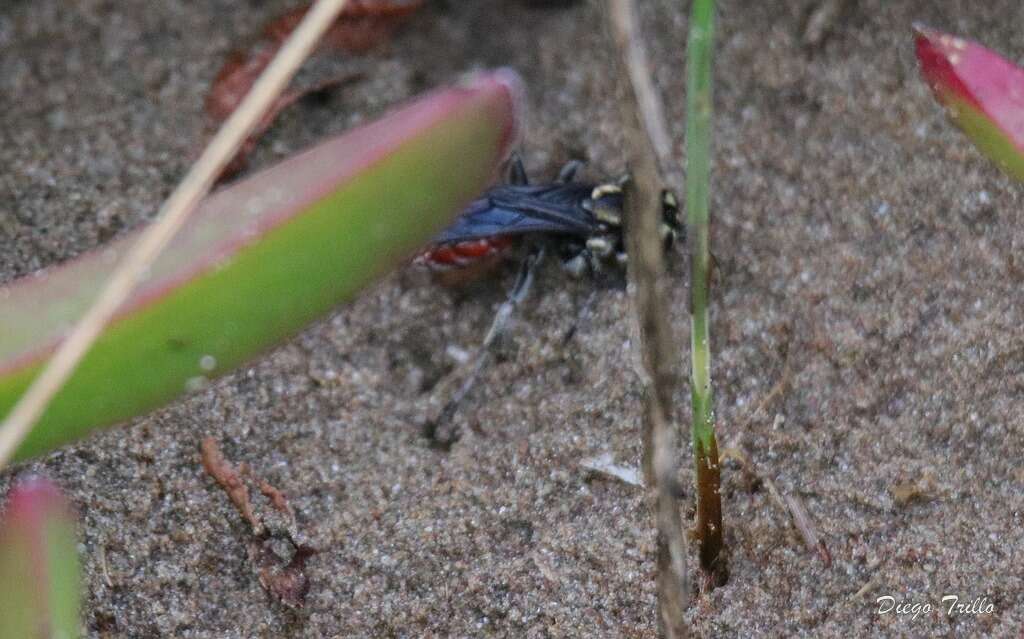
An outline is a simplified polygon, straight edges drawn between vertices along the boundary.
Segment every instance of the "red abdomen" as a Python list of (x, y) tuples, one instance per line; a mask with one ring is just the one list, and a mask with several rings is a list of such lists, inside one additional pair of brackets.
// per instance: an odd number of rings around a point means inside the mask
[(495, 236), (493, 237), (434, 246), (428, 249), (416, 258), (416, 263), (433, 268), (443, 270), (455, 268), (464, 268), (495, 257), (505, 250), (513, 241), (511, 236)]

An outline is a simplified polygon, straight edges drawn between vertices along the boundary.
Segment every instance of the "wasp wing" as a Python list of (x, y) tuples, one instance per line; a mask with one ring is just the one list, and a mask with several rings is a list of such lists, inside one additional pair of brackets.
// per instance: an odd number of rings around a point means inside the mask
[(590, 234), (594, 229), (596, 221), (580, 204), (590, 193), (592, 187), (576, 184), (566, 185), (528, 186), (504, 186), (494, 188), (485, 196), (475, 201), (458, 217), (454, 223), (434, 239), (435, 246), (500, 236), (510, 236), (537, 233), (550, 233), (583, 236)]

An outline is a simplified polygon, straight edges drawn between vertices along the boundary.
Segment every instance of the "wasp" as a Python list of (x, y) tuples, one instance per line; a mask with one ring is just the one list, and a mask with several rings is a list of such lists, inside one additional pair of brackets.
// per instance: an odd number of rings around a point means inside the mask
[[(463, 267), (506, 250), (515, 239), (525, 239), (537, 245), (553, 246), (560, 253), (567, 270), (575, 276), (602, 271), (611, 263), (621, 267), (627, 263), (623, 234), (623, 177), (616, 181), (595, 184), (574, 181), (582, 162), (572, 160), (562, 168), (555, 183), (531, 185), (520, 157), (516, 155), (510, 160), (509, 183), (494, 187), (470, 204), (449, 228), (443, 230), (417, 259), (417, 263), (436, 269)], [(662, 194), (662, 215), (661, 234), (667, 250), (676, 241), (682, 230), (676, 198), (670, 190)]]
[[(573, 160), (562, 167), (554, 183), (531, 184), (520, 157), (514, 154), (509, 162), (509, 183), (493, 187), (469, 205), (450, 226), (439, 234), (415, 260), (417, 264), (436, 270), (463, 268), (500, 254), (518, 240), (526, 241), (529, 249), (506, 301), (499, 308), (472, 367), (460, 388), (452, 395), (436, 418), (426, 420), (424, 433), (438, 448), (449, 449), (457, 435), (441, 436), (439, 430), (450, 422), (460, 404), (472, 389), (490, 356), (493, 345), (515, 310), (528, 294), (537, 268), (549, 251), (557, 253), (567, 271), (578, 277), (587, 273), (596, 274), (611, 268), (623, 269), (628, 261), (624, 243), (624, 202), (623, 187), (628, 177), (616, 181), (597, 183), (578, 182), (576, 177), (583, 163)], [(660, 234), (667, 251), (683, 232), (676, 197), (667, 189), (662, 195)]]

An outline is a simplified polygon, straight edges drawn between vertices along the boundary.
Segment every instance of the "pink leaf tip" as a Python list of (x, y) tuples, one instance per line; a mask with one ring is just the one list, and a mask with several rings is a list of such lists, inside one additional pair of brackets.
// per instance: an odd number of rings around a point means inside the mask
[(937, 100), (946, 107), (948, 115), (980, 149), (1013, 177), (1024, 180), (1024, 70), (996, 53), (975, 42), (920, 25), (914, 24), (916, 51), (922, 74), (932, 89)]

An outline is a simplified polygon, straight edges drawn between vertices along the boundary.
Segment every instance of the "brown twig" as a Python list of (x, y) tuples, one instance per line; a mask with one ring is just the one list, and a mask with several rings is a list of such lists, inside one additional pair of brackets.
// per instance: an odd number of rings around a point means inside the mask
[(663, 243), (659, 235), (661, 198), (664, 183), (659, 167), (667, 170), (671, 149), (660, 101), (648, 76), (647, 58), (638, 30), (633, 3), (629, 0), (609, 0), (608, 19), (612, 35), (621, 55), (621, 68), (629, 76), (633, 91), (624, 96), (622, 119), (626, 138), (630, 141), (629, 158), (634, 181), (626, 189), (627, 248), (630, 259), (628, 274), (633, 290), (633, 302), (639, 327), (642, 358), (647, 379), (644, 400), (644, 481), (653, 494), (658, 532), (658, 570), (659, 620), (665, 636), (673, 638), (689, 636), (689, 629), (684, 618), (690, 590), (686, 542), (683, 532), (678, 494), (678, 427), (674, 422), (673, 394), (679, 383), (680, 350), (668, 319)]
[(344, 86), (364, 78), (365, 74), (358, 72), (334, 76), (305, 87), (297, 88), (284, 93), (275, 100), (253, 129), (235, 154), (223, 169), (216, 181), (221, 183), (232, 178), (245, 169), (250, 155), (267, 131), (282, 112), (300, 100), (310, 95), (322, 93), (326, 91)]
[(791, 523), (809, 550), (815, 551), (826, 567), (830, 567), (832, 562), (831, 554), (823, 540), (818, 536), (816, 528), (799, 498), (791, 494), (783, 495), (779, 490), (772, 479), (758, 469), (738, 445), (734, 443), (723, 450), (720, 457), (720, 461), (731, 459), (741, 464), (743, 468), (765, 486), (774, 503), (787, 514)]
[(253, 511), (248, 489), (244, 483), (240, 474), (223, 456), (216, 441), (213, 437), (206, 437), (201, 443), (201, 459), (203, 467), (212, 478), (220, 485), (241, 515), (250, 525), (254, 534), (258, 536), (263, 534), (264, 530), (262, 524), (256, 517)]
[(104, 579), (104, 582), (108, 588), (114, 588), (114, 583), (110, 575), (107, 557), (106, 547), (106, 543), (104, 542), (98, 545), (98, 556), (100, 563), (101, 573)]
[(790, 349), (788, 343), (786, 346), (786, 354), (784, 358), (782, 374), (778, 380), (760, 400), (756, 406), (749, 412), (746, 422), (748, 425), (766, 410), (775, 400), (786, 392), (792, 379), (792, 370), (790, 358)]
[[(306, 561), (316, 552), (314, 548), (297, 540), (298, 532), (294, 513), (284, 494), (265, 480), (256, 477), (248, 465), (243, 463), (236, 469), (222, 454), (214, 437), (205, 437), (201, 444), (201, 460), (206, 471), (221, 486), (243, 518), (252, 528), (253, 537), (247, 546), (249, 561), (262, 586), (279, 601), (293, 608), (302, 608), (310, 586), (305, 570)], [(271, 507), (281, 514), (276, 516), (265, 511), (261, 514), (253, 507), (246, 479), (256, 485), (269, 502)], [(273, 551), (272, 542), (277, 539), (286, 539), (294, 550), (287, 562)]]
[(291, 508), (286, 498), (282, 492), (264, 480), (259, 480), (259, 486), (261, 493), (269, 499), (274, 507), (281, 512), (289, 516), (294, 516)]
[(811, 10), (805, 23), (801, 38), (804, 45), (810, 47), (816, 47), (820, 46), (839, 21), (851, 2), (847, 0), (819, 0), (818, 4)]
[(816, 551), (826, 567), (830, 567), (832, 562), (831, 556), (825, 543), (818, 537), (816, 528), (807, 513), (800, 498), (792, 494), (786, 494), (785, 502), (791, 515), (793, 524), (801, 536), (805, 544), (808, 548)]
[(610, 0), (610, 16), (614, 38), (619, 49), (623, 65), (629, 77), (635, 98), (635, 110), (641, 121), (652, 151), (656, 157), (663, 176), (672, 173), (672, 144), (662, 102), (655, 89), (650, 72), (651, 67), (645, 47), (639, 33), (635, 9), (632, 0)]

